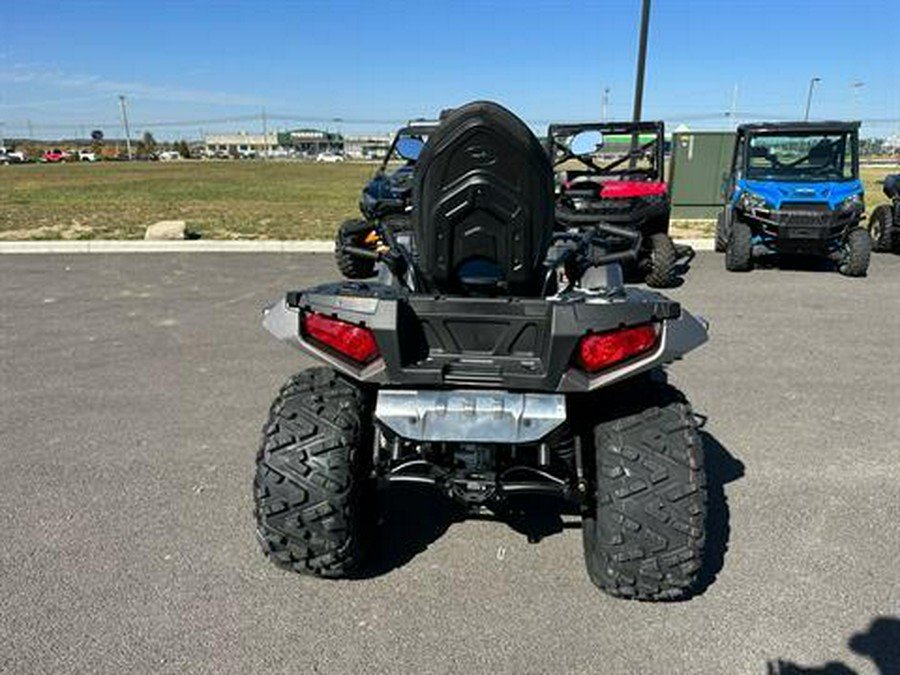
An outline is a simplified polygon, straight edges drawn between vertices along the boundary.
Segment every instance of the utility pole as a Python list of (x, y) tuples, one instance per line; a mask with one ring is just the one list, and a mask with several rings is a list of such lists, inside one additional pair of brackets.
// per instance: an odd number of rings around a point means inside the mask
[(263, 107), (262, 112), (263, 144), (264, 146), (264, 160), (267, 160), (269, 155), (269, 146), (267, 132), (267, 118), (266, 109)]
[[(647, 42), (649, 25), (650, 5), (650, 0), (643, 0), (642, 5), (641, 25), (634, 98), (633, 114), (632, 118), (633, 122), (640, 122), (642, 115), (642, 104), (646, 58)], [(638, 133), (632, 133), (630, 167), (635, 168), (637, 161), (636, 153), (640, 142)]]
[(731, 104), (729, 115), (730, 120), (732, 124), (736, 127), (738, 126), (736, 118), (737, 111), (738, 93), (739, 89), (738, 87), (738, 83), (735, 83), (733, 88)]
[(610, 87), (605, 87), (603, 92), (602, 107), (602, 121), (607, 123), (608, 119), (608, 113), (609, 101)]
[(811, 103), (814, 87), (816, 83), (821, 82), (821, 78), (817, 77), (812, 77), (809, 84), (808, 94), (804, 119), (804, 120), (808, 122), (810, 113)]
[(129, 161), (133, 160), (132, 148), (130, 138), (130, 132), (128, 122), (126, 104), (126, 97), (120, 94), (119, 98), (123, 123), (126, 139), (127, 152)]

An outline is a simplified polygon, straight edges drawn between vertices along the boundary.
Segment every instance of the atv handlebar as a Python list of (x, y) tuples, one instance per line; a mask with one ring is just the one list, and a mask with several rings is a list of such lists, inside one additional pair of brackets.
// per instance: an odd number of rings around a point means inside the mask
[(358, 258), (367, 259), (378, 261), (382, 261), (383, 255), (377, 251), (350, 245), (341, 245), (341, 252)]
[(550, 249), (544, 264), (548, 270), (544, 284), (544, 291), (548, 290), (551, 282), (553, 269), (563, 267), (571, 285), (583, 277), (588, 268), (635, 261), (643, 239), (640, 232), (603, 223), (593, 223), (591, 227), (582, 229), (556, 233), (552, 236)]

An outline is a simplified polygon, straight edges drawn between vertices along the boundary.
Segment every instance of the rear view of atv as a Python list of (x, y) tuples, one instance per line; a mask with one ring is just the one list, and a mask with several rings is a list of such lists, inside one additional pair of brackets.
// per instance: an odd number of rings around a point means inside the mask
[(453, 110), (431, 134), (417, 161), (411, 236), (405, 242), (387, 229), (385, 249), (344, 246), (344, 253), (378, 263), (377, 282), (342, 281), (289, 292), (265, 310), (263, 325), (275, 336), (323, 363), (289, 379), (272, 404), (259, 448), (254, 493), (259, 540), (266, 555), (287, 569), (329, 577), (361, 575), (378, 537), (378, 496), (397, 482), (426, 483), (472, 512), (507, 515), (512, 501), (526, 494), (561, 498), (582, 516), (584, 554), (589, 576), (598, 587), (615, 596), (656, 601), (684, 597), (695, 587), (704, 559), (707, 497), (703, 449), (695, 417), (684, 395), (664, 381), (662, 367), (707, 341), (706, 326), (676, 303), (655, 292), (623, 286), (620, 263), (631, 263), (642, 245), (640, 232), (599, 223), (560, 231), (555, 225), (552, 167), (542, 146), (524, 123), (497, 103), (477, 102)]
[(671, 205), (667, 184), (663, 179), (664, 153), (664, 126), (662, 122), (617, 123), (551, 124), (548, 130), (548, 149), (556, 177), (556, 198), (561, 220), (566, 224), (603, 222), (640, 232), (643, 236), (636, 266), (640, 278), (652, 287), (668, 287), (674, 285), (678, 274), (684, 272), (693, 255), (691, 247), (675, 245), (668, 235)]
[(877, 206), (873, 211), (869, 221), (869, 231), (873, 244), (873, 250), (880, 252), (900, 252), (900, 174), (886, 176), (883, 183), (884, 194), (890, 199), (891, 203)]
[(434, 130), (436, 122), (418, 121), (398, 130), (389, 149), (374, 176), (362, 190), (359, 206), (363, 218), (348, 220), (341, 224), (336, 235), (335, 257), (338, 268), (345, 277), (353, 279), (369, 278), (375, 274), (375, 265), (373, 260), (353, 256), (342, 252), (345, 245), (376, 250), (384, 246), (382, 230), (386, 227), (398, 232), (409, 230), (413, 171), (420, 152), (430, 132)]

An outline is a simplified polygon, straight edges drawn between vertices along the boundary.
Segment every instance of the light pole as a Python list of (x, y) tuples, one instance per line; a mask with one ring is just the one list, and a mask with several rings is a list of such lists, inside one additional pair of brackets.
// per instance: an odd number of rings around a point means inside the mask
[(804, 120), (808, 122), (809, 118), (812, 97), (815, 84), (821, 81), (821, 78), (817, 77), (814, 77), (810, 79), (809, 87)]
[(611, 90), (609, 86), (605, 87), (603, 92), (602, 107), (602, 121), (607, 123), (608, 119), (609, 96)]
[(861, 81), (854, 81), (851, 86), (853, 92), (854, 116), (857, 120), (861, 118), (861, 109), (860, 90), (866, 84)]
[[(647, 43), (649, 24), (651, 0), (643, 0), (642, 5), (641, 21), (634, 101), (632, 121), (636, 123), (640, 121), (642, 116), (642, 105), (646, 59)], [(629, 167), (634, 168), (637, 164), (637, 153), (639, 142), (639, 136), (636, 132), (632, 134)]]

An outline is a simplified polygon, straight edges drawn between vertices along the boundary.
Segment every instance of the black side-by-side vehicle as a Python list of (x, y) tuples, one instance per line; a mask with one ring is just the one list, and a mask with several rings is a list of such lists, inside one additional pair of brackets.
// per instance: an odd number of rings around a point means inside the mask
[(889, 252), (893, 251), (900, 252), (900, 174), (886, 176), (883, 182), (883, 192), (891, 201), (887, 204), (881, 204), (874, 209), (869, 220), (869, 230), (873, 243), (873, 250), (880, 252)]
[(414, 177), (411, 235), (386, 229), (387, 246), (380, 250), (344, 245), (344, 253), (377, 262), (378, 278), (372, 281), (342, 281), (289, 292), (265, 310), (263, 324), (273, 335), (324, 363), (290, 378), (271, 406), (258, 453), (254, 495), (259, 538), (266, 556), (288, 569), (330, 577), (361, 575), (374, 546), (392, 545), (379, 539), (378, 502), (380, 491), (401, 483), (431, 486), (474, 512), (510, 515), (519, 499), (536, 496), (561, 500), (581, 516), (586, 565), (593, 583), (615, 596), (653, 600), (681, 598), (695, 589), (704, 559), (707, 497), (703, 450), (697, 421), (684, 395), (666, 382), (661, 368), (708, 340), (705, 323), (657, 292), (623, 286), (620, 263), (633, 261), (642, 241), (639, 231), (603, 224), (555, 229), (552, 168), (543, 147), (523, 122), (496, 103), (476, 102), (455, 109), (433, 130), (419, 157)]
[(389, 148), (375, 174), (364, 187), (360, 195), (359, 208), (363, 219), (351, 219), (343, 222), (338, 229), (336, 236), (335, 258), (339, 269), (345, 277), (353, 279), (369, 278), (375, 275), (375, 264), (373, 260), (343, 253), (343, 245), (369, 248), (375, 250), (384, 246), (383, 228), (388, 227), (397, 233), (409, 230), (413, 173), (419, 154), (429, 135), (437, 125), (436, 121), (420, 120), (410, 123), (396, 132)]

